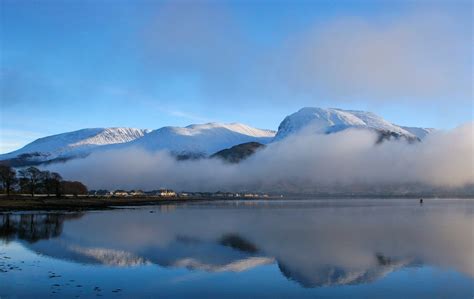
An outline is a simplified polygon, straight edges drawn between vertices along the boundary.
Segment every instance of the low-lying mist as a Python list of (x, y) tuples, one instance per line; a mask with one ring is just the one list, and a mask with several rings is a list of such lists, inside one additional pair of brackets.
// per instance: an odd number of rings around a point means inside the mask
[(366, 130), (352, 129), (329, 135), (316, 135), (304, 132), (271, 144), (238, 164), (230, 164), (218, 159), (207, 159), (178, 161), (168, 152), (149, 152), (139, 148), (134, 148), (97, 152), (83, 159), (77, 159), (61, 164), (50, 165), (49, 168), (62, 174), (65, 178), (83, 181), (90, 189), (104, 188), (109, 189), (140, 189), (149, 190), (164, 187), (179, 190), (206, 191), (270, 191), (309, 192), (325, 190), (382, 190), (386, 188), (410, 188), (417, 186), (440, 188), (457, 188), (474, 183), (474, 123), (469, 123), (449, 131), (438, 131), (429, 135), (421, 142), (409, 143), (402, 139), (385, 141), (376, 145), (377, 134)]

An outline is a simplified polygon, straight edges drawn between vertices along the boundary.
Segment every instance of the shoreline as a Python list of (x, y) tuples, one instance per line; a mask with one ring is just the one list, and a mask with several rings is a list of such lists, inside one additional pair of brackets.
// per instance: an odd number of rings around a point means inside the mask
[(208, 199), (186, 198), (116, 198), (94, 197), (63, 197), (59, 198), (53, 197), (25, 197), (0, 198), (0, 213), (5, 212), (28, 211), (80, 211), (103, 210), (114, 209), (114, 207), (133, 206), (159, 205), (166, 204), (187, 203), (192, 202), (210, 200)]
[[(179, 204), (225, 200), (232, 201), (277, 200), (285, 200), (289, 199), (288, 197), (280, 198), (281, 197), (258, 198), (239, 198), (217, 197), (208, 198), (198, 197), (177, 197), (173, 198), (147, 197), (87, 197), (83, 196), (75, 197), (64, 197), (58, 198), (54, 197), (38, 196), (33, 197), (14, 195), (8, 198), (5, 196), (0, 196), (0, 213), (23, 211), (57, 211), (74, 212), (113, 209), (117, 207), (138, 206), (147, 206), (173, 204)], [(473, 197), (454, 196), (450, 197), (444, 196), (374, 196), (351, 196), (323, 197), (314, 196), (310, 197), (292, 197), (291, 199), (299, 200), (350, 199), (414, 199), (422, 198), (427, 199), (443, 198), (462, 199), (472, 199)]]

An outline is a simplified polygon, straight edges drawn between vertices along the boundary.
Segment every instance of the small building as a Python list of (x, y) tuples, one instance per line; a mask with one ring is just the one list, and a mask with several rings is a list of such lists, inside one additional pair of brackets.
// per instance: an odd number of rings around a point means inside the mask
[(123, 190), (117, 190), (113, 192), (113, 196), (121, 197), (125, 197), (129, 196), (129, 193), (127, 191)]
[(165, 197), (176, 197), (176, 195), (177, 195), (175, 191), (168, 189), (160, 189), (158, 192), (158, 196)]
[(145, 193), (141, 190), (131, 190), (129, 194), (131, 196), (144, 196)]
[(260, 195), (256, 193), (255, 194), (253, 193), (244, 193), (243, 196), (245, 198), (256, 198), (260, 197)]

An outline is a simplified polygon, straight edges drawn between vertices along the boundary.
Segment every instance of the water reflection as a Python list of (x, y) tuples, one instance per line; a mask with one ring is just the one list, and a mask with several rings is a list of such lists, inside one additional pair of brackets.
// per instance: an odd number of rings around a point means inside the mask
[(42, 214), (0, 215), (0, 237), (5, 240), (18, 240), (33, 251), (59, 259), (64, 259), (81, 263), (100, 264), (112, 266), (134, 266), (152, 264), (168, 267), (214, 272), (230, 271), (241, 272), (263, 265), (276, 263), (283, 275), (305, 287), (358, 284), (372, 282), (402, 268), (430, 266), (453, 270), (474, 277), (473, 203), (469, 201), (427, 202), (421, 208), (417, 202), (398, 202), (378, 204), (369, 201), (345, 203), (290, 202), (241, 204), (237, 203), (221, 203), (156, 207), (75, 214)]
[(301, 270), (290, 265), (288, 266), (282, 263), (278, 264), (280, 271), (289, 279), (297, 281), (304, 287), (332, 286), (335, 285), (351, 285), (371, 282), (383, 277), (388, 274), (394, 271), (404, 267), (416, 266), (417, 264), (411, 258), (399, 259), (395, 259), (389, 258), (381, 254), (375, 254), (374, 257), (378, 262), (367, 269), (350, 269), (339, 266), (322, 265), (307, 272)]
[(43, 239), (48, 239), (58, 237), (62, 232), (64, 220), (79, 218), (84, 214), (79, 213), (69, 214), (59, 214), (55, 213), (45, 214), (34, 214), (0, 214), (0, 238), (8, 242), (17, 239), (24, 240), (33, 243)]

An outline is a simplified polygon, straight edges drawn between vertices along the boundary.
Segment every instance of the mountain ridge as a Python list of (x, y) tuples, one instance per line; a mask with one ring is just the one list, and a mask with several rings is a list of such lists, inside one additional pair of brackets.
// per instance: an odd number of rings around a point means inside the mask
[(64, 162), (76, 158), (84, 157), (95, 151), (123, 149), (134, 147), (140, 148), (150, 151), (168, 151), (180, 160), (212, 157), (221, 152), (218, 156), (226, 155), (237, 161), (254, 153), (255, 146), (247, 145), (253, 143), (264, 145), (274, 142), (278, 142), (291, 135), (303, 133), (310, 134), (333, 134), (351, 128), (373, 130), (379, 135), (378, 143), (394, 138), (403, 138), (410, 142), (419, 141), (435, 130), (434, 129), (403, 126), (396, 125), (371, 112), (333, 108), (304, 107), (296, 112), (286, 116), (280, 124), (277, 131), (255, 128), (238, 122), (228, 123), (211, 122), (202, 124), (192, 124), (184, 127), (170, 126), (161, 127), (155, 130), (117, 127), (109, 128), (90, 128), (43, 137), (38, 139), (15, 151), (0, 155), (0, 161), (8, 161), (14, 166), (38, 165), (44, 163)]
[(328, 134), (344, 130), (350, 128), (357, 128), (372, 129), (380, 131), (392, 132), (410, 138), (416, 138), (416, 135), (401, 127), (387, 121), (374, 113), (356, 110), (347, 110), (336, 108), (328, 108), (304, 107), (296, 112), (287, 116), (280, 124), (277, 133), (275, 137), (275, 141), (281, 140), (290, 135), (299, 133), (304, 129), (310, 129), (312, 133)]
[[(254, 128), (244, 124), (236, 123), (227, 124), (217, 123), (208, 123), (204, 124), (195, 124), (184, 127), (165, 127), (152, 131), (146, 136), (130, 143), (130, 146), (137, 146), (144, 149), (153, 151), (160, 150), (167, 150), (175, 154), (190, 153), (196, 153), (208, 156), (220, 150), (239, 144), (249, 142), (254, 142), (267, 143), (271, 142), (275, 135), (275, 131)], [(163, 140), (172, 140), (172, 143), (164, 143)]]
[(143, 137), (149, 131), (146, 129), (142, 129), (119, 127), (113, 127), (109, 128), (87, 128), (48, 136), (40, 138), (15, 151), (0, 155), (1, 160), (11, 159), (23, 155), (31, 155), (51, 159), (72, 154), (77, 154), (85, 150), (105, 145), (129, 142), (137, 138)]
[(228, 124), (214, 122), (203, 124), (194, 124), (183, 127), (166, 126), (155, 130), (127, 128), (90, 128), (43, 137), (38, 139), (15, 151), (0, 155), (0, 161), (7, 161), (10, 165), (19, 167), (24, 166), (67, 161), (73, 158), (85, 157), (94, 151), (124, 149), (130, 147), (137, 147), (152, 151), (166, 150), (177, 156), (185, 156), (206, 157), (220, 150), (239, 144), (249, 142), (269, 143), (274, 137), (275, 131), (254, 128), (240, 123), (232, 123)]

